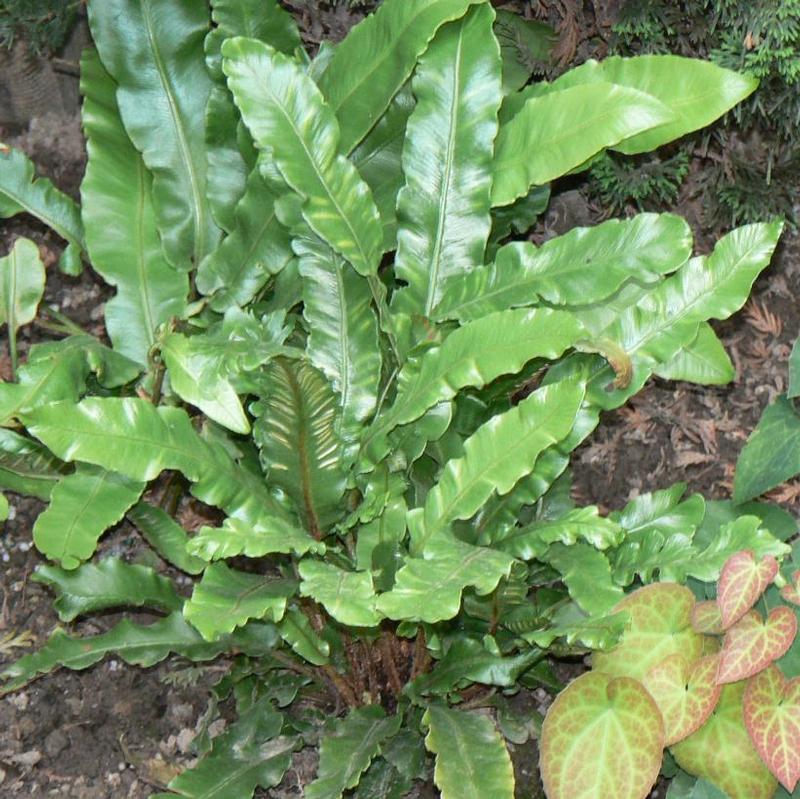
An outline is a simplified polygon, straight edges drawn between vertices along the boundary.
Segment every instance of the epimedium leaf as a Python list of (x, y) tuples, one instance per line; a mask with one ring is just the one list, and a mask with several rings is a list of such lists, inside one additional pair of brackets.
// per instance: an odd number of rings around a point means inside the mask
[(722, 688), (715, 682), (719, 659), (714, 655), (705, 656), (691, 666), (681, 653), (674, 653), (651, 667), (644, 676), (642, 683), (656, 703), (663, 718), (665, 729), (665, 746), (669, 746), (689, 736), (703, 725), (717, 704)]
[(54, 487), (67, 471), (66, 465), (54, 456), (44, 447), (36, 441), (4, 428), (0, 428), (0, 487), (24, 495), (34, 496), (42, 500), (48, 500)]
[(202, 558), (205, 562), (244, 555), (253, 559), (274, 553), (294, 553), (300, 557), (307, 552), (325, 552), (325, 545), (295, 527), (288, 525), (262, 525), (257, 522), (251, 523), (235, 518), (228, 518), (220, 529), (204, 526), (188, 542), (187, 549), (195, 558)]
[(152, 177), (124, 129), (116, 100), (116, 84), (104, 69), (95, 50), (85, 49), (81, 61), (82, 123), (87, 141), (87, 167), (81, 186), (82, 215), (85, 228), (86, 246), (94, 268), (105, 281), (116, 288), (116, 295), (106, 303), (104, 317), (106, 329), (115, 349), (145, 366), (159, 326), (171, 318), (180, 316), (186, 307), (189, 286), (187, 276), (173, 268), (164, 255), (156, 225), (152, 194)]
[[(492, 193), (492, 205), (504, 206), (527, 194), (531, 186), (544, 184), (578, 167), (600, 151), (648, 130), (672, 121), (676, 115), (669, 107), (650, 94), (606, 81), (568, 87), (528, 98), (513, 118), (501, 125), (497, 136)], [(576, 119), (582, 120), (580, 125), (575, 124)]]
[(699, 602), (694, 606), (691, 616), (691, 621), (693, 629), (697, 632), (712, 635), (722, 635), (724, 631), (722, 624), (722, 620), (717, 602), (713, 600)]
[(397, 426), (414, 421), (437, 404), (454, 397), (460, 389), (468, 387), (483, 387), (502, 374), (517, 372), (529, 361), (537, 357), (556, 358), (583, 336), (582, 328), (570, 313), (546, 309), (517, 309), (492, 314), (456, 329), (438, 346), (423, 349), (411, 354), (398, 375), (396, 400), (374, 423), (364, 438), (363, 453), (375, 463), (388, 452), (389, 444), (384, 434)]
[(571, 596), (584, 611), (593, 616), (607, 614), (613, 609), (619, 609), (618, 604), (623, 596), (622, 588), (612, 581), (610, 564), (605, 554), (587, 543), (578, 542), (568, 545), (554, 543), (539, 559), (549, 564), (559, 572)]
[(697, 335), (693, 341), (685, 346), (669, 361), (658, 366), (654, 373), (663, 379), (678, 381), (687, 381), (702, 385), (725, 385), (735, 378), (735, 369), (722, 343), (711, 326), (705, 322), (700, 324)]
[(38, 219), (49, 227), (70, 244), (83, 250), (83, 230), (79, 208), (73, 200), (54, 186), (47, 178), (37, 177), (33, 162), (20, 150), (0, 144), (0, 201), (0, 216), (7, 217), (24, 211)]
[(472, 586), (478, 595), (487, 594), (494, 590), (502, 577), (509, 575), (514, 562), (508, 555), (485, 548), (472, 546), (455, 539), (440, 535), (431, 539), (419, 557), (409, 557), (398, 571), (393, 588), (377, 598), (377, 610), (388, 618), (427, 622), (431, 624), (454, 617), (460, 608), (462, 591), (468, 586)]
[(375, 275), (382, 251), (383, 231), (379, 215), (369, 190), (352, 163), (339, 154), (339, 127), (333, 112), (326, 104), (317, 87), (299, 65), (261, 42), (238, 37), (223, 44), (223, 67), (236, 102), (258, 148), (269, 153), (286, 181), (302, 199), (302, 214), (308, 225), (337, 252), (347, 259), (361, 275)]
[(205, 109), (212, 86), (203, 58), (203, 41), (209, 25), (209, 6), (200, 2), (136, 0), (95, 0), (88, 7), (91, 32), (104, 66), (117, 83), (117, 101), (125, 130), (152, 174), (152, 194), (157, 224), (165, 254), (174, 267), (187, 271), (197, 266), (216, 244), (220, 234), (209, 208), (206, 193)]
[(723, 629), (727, 629), (740, 619), (750, 610), (778, 573), (778, 563), (774, 556), (768, 554), (757, 561), (752, 550), (743, 550), (732, 555), (725, 561), (720, 574), (717, 590), (717, 598)]
[(295, 581), (262, 574), (252, 574), (232, 569), (223, 563), (213, 563), (206, 568), (200, 582), (196, 583), (191, 597), (183, 607), (184, 618), (208, 641), (213, 641), (254, 619), (278, 622), (283, 617), (288, 599), (293, 595), (296, 589)]
[(660, 712), (653, 699), (639, 682), (628, 677), (617, 677), (593, 671), (579, 677), (560, 693), (549, 709), (542, 728), (540, 748), (540, 769), (546, 793), (550, 799), (588, 799), (601, 796), (613, 796), (622, 799), (640, 799), (648, 794), (658, 775), (664, 746), (664, 728)]
[(538, 389), (512, 409), (493, 417), (464, 442), (464, 455), (445, 464), (436, 484), (428, 493), (423, 507), (409, 512), (408, 520), (412, 536), (412, 550), (423, 551), (428, 543), (447, 530), (450, 524), (459, 519), (468, 519), (496, 492), (501, 495), (509, 491), (523, 477), (531, 472), (539, 455), (549, 447), (564, 438), (572, 428), (583, 399), (583, 386), (565, 382)]
[(345, 477), (341, 462), (342, 445), (337, 433), (338, 412), (336, 397), (324, 376), (306, 361), (292, 361), (281, 358), (269, 366), (262, 381), (259, 401), (251, 407), (257, 418), (254, 428), (254, 438), (259, 447), (262, 464), (270, 481), (288, 493), (302, 513), (307, 530), (317, 538), (343, 511), (341, 500), (345, 490)]
[(6, 324), (12, 370), (15, 375), (17, 367), (17, 332), (20, 327), (33, 321), (40, 301), (43, 295), (45, 282), (45, 269), (40, 257), (38, 248), (33, 241), (21, 237), (16, 240), (10, 252), (0, 259), (0, 325)]
[(150, 546), (166, 561), (180, 570), (193, 575), (201, 574), (206, 566), (206, 561), (189, 553), (186, 549), (190, 541), (185, 529), (162, 509), (145, 502), (137, 502), (126, 514), (128, 519), (134, 524)]
[(800, 677), (788, 681), (774, 663), (748, 681), (743, 700), (744, 720), (748, 734), (759, 756), (788, 792), (793, 792), (800, 777)]
[(499, 249), (492, 264), (453, 278), (444, 285), (441, 300), (433, 312), (434, 318), (466, 321), (508, 308), (545, 302), (555, 305), (582, 305), (603, 300), (612, 295), (629, 279), (653, 283), (662, 275), (677, 269), (689, 259), (692, 246), (692, 234), (685, 220), (672, 214), (642, 213), (628, 220), (609, 220), (593, 227), (579, 227), (546, 242), (538, 248), (529, 242), (513, 242)]
[(197, 273), (197, 287), (204, 294), (209, 296), (212, 309), (222, 312), (234, 306), (244, 306), (259, 293), (271, 276), (278, 274), (293, 257), (289, 233), (278, 221), (274, 206), (279, 196), (275, 189), (255, 168), (247, 178), (243, 194), (236, 202), (230, 232), (200, 264)]
[(800, 571), (794, 571), (791, 579), (789, 583), (781, 588), (781, 597), (786, 601), (796, 605), (800, 605)]
[(470, 8), (461, 19), (442, 27), (418, 65), (412, 84), (417, 103), (408, 121), (403, 156), (404, 187), (399, 192), (397, 210), (399, 226), (394, 276), (408, 284), (393, 295), (392, 306), (397, 312), (427, 316), (443, 297), (445, 280), (459, 276), (482, 264), (491, 225), (489, 196), (492, 180), (492, 161), (500, 100), (501, 67), (500, 50), (493, 33), (494, 11), (487, 3)]
[(380, 753), (385, 742), (399, 731), (402, 721), (402, 715), (387, 716), (380, 706), (371, 705), (353, 710), (347, 717), (336, 722), (332, 731), (320, 739), (320, 759), (317, 778), (305, 787), (306, 799), (340, 799), (344, 792), (356, 786), (362, 774)]
[(720, 655), (717, 681), (721, 684), (737, 682), (753, 676), (784, 655), (793, 642), (797, 632), (798, 622), (794, 611), (786, 606), (782, 605), (772, 609), (765, 620), (755, 611), (749, 611), (737, 622), (727, 630)]
[(723, 790), (730, 799), (771, 799), (775, 793), (776, 782), (758, 755), (751, 742), (744, 724), (743, 699), (746, 683), (741, 682), (723, 686), (720, 699), (711, 716), (702, 727), (690, 736), (670, 748), (679, 766), (690, 773), (702, 777)]
[(160, 662), (170, 654), (175, 653), (194, 661), (208, 661), (235, 646), (254, 655), (263, 655), (275, 645), (274, 631), (265, 625), (249, 633), (242, 631), (236, 636), (222, 639), (213, 643), (206, 642), (183, 618), (180, 613), (174, 613), (150, 625), (139, 625), (126, 618), (108, 632), (86, 637), (71, 637), (59, 628), (55, 630), (41, 649), (23, 657), (3, 669), (0, 676), (6, 682), (0, 683), (0, 695), (17, 690), (39, 676), (49, 673), (60, 666), (75, 670), (81, 670), (93, 665), (111, 653), (129, 664), (148, 667)]
[(236, 391), (214, 359), (195, 346), (194, 337), (187, 337), (179, 333), (171, 333), (160, 339), (160, 351), (167, 368), (171, 386), (180, 398), (202, 410), (207, 416), (226, 428), (245, 435), (250, 432), (250, 425)]
[(741, 503), (760, 495), (800, 472), (800, 448), (800, 420), (790, 399), (781, 396), (765, 409), (755, 429), (748, 439), (738, 458), (734, 481), (734, 502)]
[(338, 394), (340, 408), (339, 435), (351, 451), (356, 445), (363, 423), (375, 411), (381, 368), (381, 358), (378, 336), (378, 322), (372, 307), (372, 296), (368, 283), (350, 268), (347, 263), (322, 242), (308, 237), (295, 238), (294, 248), (299, 257), (299, 270), (302, 280), (303, 314), (309, 329), (306, 351), (311, 363), (325, 374)]
[(93, 555), (99, 539), (108, 528), (120, 520), (131, 506), (138, 501), (145, 486), (144, 482), (131, 479), (115, 472), (91, 465), (80, 464), (74, 472), (63, 477), (51, 492), (49, 506), (37, 519), (33, 528), (33, 541), (38, 550), (52, 560), (58, 561), (65, 570), (72, 570)]
[(155, 607), (170, 612), (182, 609), (183, 601), (176, 593), (173, 583), (150, 568), (142, 565), (128, 563), (117, 557), (107, 557), (96, 564), (86, 563), (70, 571), (46, 564), (38, 567), (31, 579), (49, 586), (57, 595), (54, 605), (61, 621), (67, 622), (92, 611), (123, 607)]
[(292, 752), (298, 743), (296, 738), (280, 734), (284, 725), (284, 716), (273, 709), (268, 697), (256, 703), (214, 739), (211, 750), (192, 767), (184, 771), (172, 780), (168, 787), (175, 794), (159, 794), (164, 797), (179, 795), (188, 799), (250, 799), (258, 787), (269, 789), (279, 784), (292, 763)]
[(539, 520), (520, 528), (514, 528), (506, 534), (491, 538), (492, 546), (522, 560), (532, 560), (545, 554), (552, 543), (559, 542), (568, 546), (582, 540), (601, 550), (618, 545), (623, 537), (623, 529), (620, 524), (611, 519), (600, 516), (597, 506), (587, 506), (573, 510), (554, 520)]
[(376, 594), (371, 573), (367, 571), (351, 572), (322, 561), (303, 559), (298, 566), (299, 574), (302, 580), (299, 589), (300, 595), (310, 597), (323, 606), (332, 617), (342, 624), (359, 627), (372, 627), (377, 625), (382, 617), (376, 610)]
[(673, 583), (662, 582), (642, 587), (631, 593), (616, 605), (615, 612), (625, 611), (631, 616), (621, 641), (616, 647), (604, 652), (594, 652), (591, 665), (595, 671), (618, 677), (625, 676), (641, 680), (650, 669), (672, 654), (682, 654), (691, 667), (703, 655), (703, 636), (694, 631), (691, 624), (691, 615), (695, 602), (692, 592), (686, 587)]
[(341, 126), (341, 150), (347, 154), (362, 140), (383, 114), (392, 99), (406, 82), (437, 31), (444, 23), (460, 18), (476, 0), (387, 0), (372, 14), (351, 30), (346, 38), (338, 45), (318, 82), (322, 93), (338, 118)]
[(511, 760), (502, 738), (488, 717), (431, 704), (427, 709), (422, 721), (428, 728), (425, 744), (426, 748), (436, 756), (434, 782), (441, 792), (442, 799), (479, 799), (490, 796), (499, 799), (511, 799), (514, 795), (514, 779)]

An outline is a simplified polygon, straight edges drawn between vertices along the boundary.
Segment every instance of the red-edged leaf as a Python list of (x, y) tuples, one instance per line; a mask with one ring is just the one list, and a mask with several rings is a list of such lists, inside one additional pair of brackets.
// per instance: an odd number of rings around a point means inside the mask
[(722, 689), (716, 682), (718, 664), (716, 655), (704, 657), (691, 666), (681, 654), (673, 654), (650, 669), (644, 679), (643, 684), (655, 701), (662, 715), (665, 727), (666, 745), (671, 745), (690, 735), (702, 726), (714, 710)]
[(627, 676), (641, 681), (648, 670), (674, 653), (681, 653), (691, 666), (703, 655), (703, 636), (692, 630), (691, 615), (695, 602), (692, 592), (687, 588), (674, 583), (663, 582), (649, 585), (632, 592), (614, 607), (614, 611), (627, 611), (631, 618), (618, 645), (607, 652), (595, 652), (592, 658), (593, 669), (615, 676)]
[(722, 790), (732, 799), (771, 799), (777, 786), (776, 781), (761, 760), (752, 744), (745, 728), (742, 705), (745, 682), (725, 686), (715, 709), (705, 724), (695, 733), (671, 747), (671, 751), (679, 765), (686, 771), (711, 782)]
[(697, 632), (712, 635), (720, 635), (724, 633), (719, 607), (715, 601), (711, 600), (697, 603), (692, 610), (691, 621), (693, 629)]
[(617, 678), (597, 672), (589, 672), (576, 679), (558, 696), (548, 712), (542, 728), (540, 770), (548, 799), (587, 799), (591, 797), (613, 797), (617, 799), (641, 799), (647, 795), (657, 777), (661, 762), (664, 743), (663, 721), (654, 700), (638, 681), (625, 677)]
[(724, 629), (728, 629), (740, 619), (750, 610), (778, 573), (778, 563), (774, 556), (766, 555), (760, 561), (756, 561), (753, 551), (745, 550), (736, 553), (729, 557), (723, 566), (718, 583), (717, 600)]
[(788, 681), (777, 666), (773, 664), (749, 680), (744, 695), (744, 721), (751, 739), (762, 760), (791, 794), (800, 778), (800, 677)]
[(794, 571), (792, 578), (792, 583), (787, 585), (782, 588), (780, 593), (784, 600), (797, 605), (800, 605), (800, 571)]
[(797, 619), (793, 610), (786, 606), (780, 606), (773, 609), (765, 622), (757, 612), (749, 611), (743, 618), (727, 631), (720, 656), (717, 683), (731, 683), (748, 678), (764, 669), (771, 663), (781, 657), (790, 647), (797, 632)]

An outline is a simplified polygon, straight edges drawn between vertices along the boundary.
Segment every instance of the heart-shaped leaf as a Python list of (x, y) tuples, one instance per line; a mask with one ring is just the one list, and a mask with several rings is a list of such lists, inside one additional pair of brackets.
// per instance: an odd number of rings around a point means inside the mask
[(724, 791), (732, 799), (771, 799), (775, 791), (776, 781), (762, 762), (752, 744), (745, 728), (742, 702), (746, 683), (740, 683), (724, 686), (717, 706), (705, 724), (693, 734), (671, 747), (671, 751), (681, 768), (712, 783)]
[(651, 668), (645, 676), (643, 684), (655, 701), (662, 715), (665, 727), (666, 745), (671, 745), (689, 736), (705, 723), (715, 707), (721, 692), (721, 687), (715, 681), (719, 659), (714, 655), (701, 658), (692, 667), (681, 654), (673, 654)]
[(771, 611), (766, 621), (755, 611), (750, 611), (726, 633), (720, 658), (717, 682), (721, 684), (739, 681), (758, 673), (783, 655), (791, 646), (797, 631), (797, 619), (793, 610), (786, 606), (778, 606)]
[(618, 646), (606, 652), (595, 652), (592, 661), (593, 669), (615, 676), (628, 676), (641, 681), (649, 670), (669, 656), (676, 653), (682, 654), (689, 665), (693, 665), (703, 654), (703, 636), (694, 631), (691, 624), (691, 615), (695, 602), (693, 594), (689, 589), (674, 583), (665, 582), (648, 585), (633, 592), (615, 606), (614, 611), (627, 611), (630, 615), (630, 621)]
[(691, 619), (691, 623), (694, 630), (699, 633), (703, 633), (709, 635), (722, 635), (724, 631), (719, 607), (716, 601), (711, 600), (697, 603), (692, 610)]
[(647, 795), (659, 772), (664, 744), (664, 730), (661, 715), (653, 699), (638, 681), (625, 677), (618, 678), (598, 672), (589, 672), (576, 679), (559, 695), (547, 713), (542, 730), (540, 770), (548, 799), (589, 799), (602, 796), (612, 796), (616, 799), (641, 799)]
[(795, 571), (792, 576), (792, 583), (784, 586), (781, 590), (781, 595), (784, 600), (797, 605), (800, 605), (800, 571)]
[(735, 553), (727, 559), (722, 569), (718, 583), (717, 600), (724, 629), (728, 629), (748, 612), (773, 580), (778, 571), (778, 563), (774, 556), (767, 555), (757, 562), (753, 552), (748, 550)]
[(744, 720), (749, 736), (762, 760), (791, 794), (800, 778), (800, 676), (788, 681), (779, 668), (773, 664), (755, 676), (748, 682), (744, 695)]

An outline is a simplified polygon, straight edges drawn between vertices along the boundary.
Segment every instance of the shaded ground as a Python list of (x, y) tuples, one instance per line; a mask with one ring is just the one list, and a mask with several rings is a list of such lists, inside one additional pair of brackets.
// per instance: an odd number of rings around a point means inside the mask
[[(142, 671), (111, 659), (81, 673), (62, 671), (39, 680), (20, 693), (0, 700), (0, 797), (64, 796), (73, 799), (142, 799), (165, 785), (177, 769), (192, 761), (191, 738), (203, 723), (208, 689), (226, 663), (189, 671), (179, 660)], [(730, 386), (712, 389), (654, 380), (628, 406), (605, 416), (604, 423), (573, 459), (576, 498), (608, 510), (620, 507), (634, 495), (682, 481), (711, 498), (729, 497), (735, 459), (766, 404), (785, 387), (789, 349), (800, 328), (795, 297), (800, 296), (800, 239), (787, 234), (772, 265), (760, 279), (744, 312), (717, 328), (737, 367), (737, 380)], [(10, 496), (13, 514), (0, 535), (0, 662), (19, 656), (15, 643), (40, 645), (58, 622), (46, 590), (29, 579), (41, 559), (31, 547), (31, 526), (42, 504)], [(21, 216), (0, 224), (0, 251), (5, 252), (15, 236), (28, 235), (38, 242), (49, 268), (46, 300), (98, 335), (102, 333), (102, 304), (109, 290), (89, 275), (65, 278), (54, 268), (61, 245), (52, 232)], [(60, 187), (76, 196), (84, 163), (77, 118), (52, 117), (34, 121), (29, 129), (16, 137), (0, 129), (0, 140), (23, 148)], [(567, 13), (573, 4), (552, 2), (554, 20), (566, 29), (564, 56), (581, 58), (603, 49), (598, 34), (613, 5), (594, 3), (598, 22), (582, 26)], [(339, 40), (361, 13), (343, 8), (329, 9), (302, 2), (287, 2), (297, 13), (310, 46), (327, 35)], [(572, 188), (554, 199), (553, 208), (537, 233), (550, 236), (577, 224), (595, 224), (602, 214)], [(295, 756), (295, 765), (279, 788), (261, 796), (301, 796), (315, 769), (315, 753), (306, 751)], [(535, 744), (513, 749), (521, 797), (536, 797)], [(103, 541), (102, 550), (136, 560), (143, 552), (136, 532), (123, 526)], [(715, 237), (702, 230), (689, 186), (679, 208), (695, 226), (699, 252), (707, 249)], [(800, 499), (800, 482), (778, 489), (773, 498), (796, 513)], [(74, 626), (84, 634), (108, 629), (120, 616), (111, 613)], [(20, 334), (21, 357), (41, 332), (31, 326)], [(544, 692), (529, 692), (520, 699), (542, 710), (548, 699)], [(7, 357), (0, 351), (0, 375), (7, 377)]]

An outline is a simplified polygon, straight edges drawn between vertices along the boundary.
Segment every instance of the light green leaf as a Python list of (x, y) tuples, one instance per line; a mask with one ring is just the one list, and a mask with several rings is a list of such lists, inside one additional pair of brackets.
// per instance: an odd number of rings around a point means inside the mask
[(34, 164), (22, 151), (0, 144), (0, 216), (8, 217), (24, 211), (38, 219), (49, 227), (69, 243), (83, 248), (83, 231), (78, 206), (71, 198), (54, 187), (50, 180), (36, 177)]
[(149, 351), (154, 344), (157, 328), (172, 317), (179, 317), (187, 306), (188, 276), (175, 270), (165, 258), (156, 224), (152, 195), (152, 178), (141, 157), (129, 139), (122, 124), (116, 99), (116, 85), (103, 67), (95, 50), (86, 49), (81, 59), (82, 122), (87, 141), (87, 168), (81, 187), (82, 214), (86, 232), (86, 245), (94, 269), (117, 290), (115, 297), (106, 303), (104, 319), (108, 334), (116, 350), (143, 365), (147, 364)]
[(304, 237), (296, 240), (294, 246), (299, 258), (299, 271), (302, 278), (303, 296), (303, 314), (309, 329), (306, 348), (310, 361), (324, 373), (338, 394), (341, 411), (338, 434), (351, 450), (359, 437), (363, 423), (375, 411), (381, 367), (377, 319), (372, 307), (372, 295), (368, 284), (338, 256), (320, 241)]
[(493, 417), (464, 442), (464, 457), (447, 462), (435, 486), (428, 494), (423, 508), (409, 513), (413, 550), (420, 552), (455, 520), (469, 518), (496, 492), (501, 495), (511, 490), (517, 481), (532, 471), (539, 455), (550, 446), (564, 438), (571, 430), (583, 399), (583, 386), (566, 382), (539, 389), (510, 410)]
[(5, 682), (0, 684), (0, 695), (17, 690), (37, 677), (50, 672), (60, 666), (75, 670), (82, 670), (102, 660), (106, 655), (113, 654), (128, 664), (149, 667), (161, 661), (173, 652), (194, 661), (206, 661), (235, 646), (254, 656), (263, 655), (275, 645), (274, 629), (265, 624), (213, 643), (208, 643), (185, 621), (180, 613), (172, 613), (167, 617), (147, 626), (138, 625), (126, 618), (108, 632), (88, 637), (70, 637), (62, 629), (56, 629), (41, 649), (5, 667), (0, 675)]
[(235, 204), (230, 232), (200, 264), (197, 275), (197, 287), (204, 295), (211, 295), (210, 304), (213, 309), (222, 312), (235, 305), (243, 306), (256, 296), (271, 276), (280, 272), (293, 257), (288, 232), (278, 221), (273, 207), (278, 195), (273, 187), (255, 168), (247, 179), (243, 194)]
[(376, 594), (371, 575), (369, 571), (349, 572), (328, 563), (312, 560), (302, 560), (299, 565), (299, 573), (302, 580), (300, 587), (300, 596), (309, 596), (322, 605), (332, 617), (342, 624), (359, 627), (372, 627), (377, 625), (382, 617), (376, 610)]
[(596, 506), (589, 506), (576, 509), (555, 520), (539, 520), (518, 529), (513, 529), (505, 535), (492, 536), (492, 546), (522, 560), (530, 560), (541, 557), (553, 543), (559, 542), (565, 545), (573, 545), (581, 539), (597, 549), (605, 549), (619, 544), (625, 535), (620, 524), (608, 518), (601, 517)]
[(320, 744), (320, 760), (317, 778), (306, 787), (305, 794), (306, 799), (339, 799), (346, 790), (356, 786), (361, 775), (380, 752), (385, 741), (397, 733), (402, 722), (402, 715), (386, 716), (381, 706), (371, 705), (353, 710), (347, 717), (337, 722), (332, 733), (322, 737)]
[(376, 11), (355, 27), (337, 47), (319, 82), (322, 93), (339, 120), (341, 128), (341, 151), (348, 153), (358, 144), (381, 117), (391, 100), (405, 83), (439, 27), (446, 22), (460, 18), (476, 0), (386, 0)]
[(34, 496), (42, 500), (48, 500), (53, 488), (64, 475), (66, 466), (39, 443), (5, 428), (0, 428), (0, 487), (19, 494)]
[(673, 113), (673, 117), (661, 125), (635, 136), (629, 136), (613, 149), (628, 154), (648, 152), (691, 132), (707, 126), (752, 93), (758, 85), (758, 79), (750, 75), (722, 68), (710, 61), (669, 55), (642, 55), (634, 58), (610, 57), (600, 62), (590, 60), (566, 73), (552, 84), (552, 89), (557, 91), (580, 85), (592, 86), (607, 82), (645, 92), (665, 104)]
[(49, 586), (58, 596), (53, 604), (61, 621), (69, 622), (80, 616), (93, 611), (121, 607), (155, 607), (170, 611), (180, 610), (184, 601), (179, 598), (171, 581), (146, 566), (128, 563), (116, 557), (108, 557), (95, 564), (91, 563), (83, 564), (73, 571), (69, 571), (48, 565), (39, 566), (31, 579)]
[(438, 536), (430, 541), (420, 557), (409, 557), (398, 572), (392, 590), (378, 597), (377, 610), (389, 618), (434, 623), (454, 617), (459, 611), (463, 589), (471, 585), (480, 596), (494, 591), (502, 576), (509, 576), (514, 560), (507, 555), (485, 548), (472, 546), (446, 536)]
[(703, 385), (724, 385), (735, 379), (735, 369), (724, 347), (711, 326), (706, 323), (701, 323), (695, 340), (685, 346), (668, 362), (655, 368), (655, 374), (663, 379), (687, 381)]
[[(523, 631), (519, 634), (523, 639), (542, 648), (548, 648), (555, 640), (562, 640), (569, 646), (579, 646), (596, 651), (613, 647), (619, 642), (629, 618), (626, 613), (614, 613), (602, 616), (589, 617), (581, 611), (577, 604), (570, 602), (557, 610), (549, 620), (547, 626), (539, 625), (543, 628), (528, 632)], [(514, 631), (514, 625), (508, 625)]]
[(296, 747), (297, 739), (280, 735), (284, 721), (283, 715), (274, 711), (268, 697), (255, 704), (213, 740), (212, 750), (195, 765), (184, 771), (171, 781), (167, 787), (176, 794), (158, 794), (165, 797), (178, 795), (187, 799), (250, 799), (257, 788), (269, 789), (279, 784), (292, 763), (292, 750)]
[(501, 737), (488, 717), (432, 704), (426, 711), (422, 721), (429, 729), (425, 742), (426, 748), (437, 756), (433, 780), (441, 792), (442, 799), (514, 799), (514, 776), (510, 757)]
[(362, 275), (375, 275), (382, 251), (382, 225), (369, 189), (351, 162), (339, 154), (339, 131), (335, 116), (325, 103), (317, 87), (299, 65), (268, 46), (254, 40), (238, 38), (226, 41), (223, 47), (223, 65), (232, 93), (257, 146), (271, 156), (287, 183), (303, 198), (302, 211), (307, 224)]
[(506, 205), (527, 194), (531, 186), (544, 184), (578, 167), (600, 151), (652, 128), (672, 121), (676, 115), (654, 96), (606, 81), (574, 86), (529, 98), (511, 120), (501, 125), (497, 140), (491, 204), (498, 206)]
[(397, 199), (399, 227), (394, 275), (408, 284), (393, 296), (393, 306), (398, 312), (428, 316), (442, 298), (445, 279), (463, 275), (482, 263), (491, 226), (489, 196), (492, 180), (492, 162), (500, 96), (501, 70), (500, 51), (492, 30), (494, 12), (490, 5), (483, 4), (469, 10), (463, 18), (442, 28), (419, 63), (412, 85), (418, 102), (408, 121), (403, 156), (403, 166), (406, 182)]
[(566, 234), (550, 240), (538, 248), (528, 242), (513, 242), (498, 250), (494, 263), (448, 282), (441, 302), (434, 311), (434, 318), (465, 321), (508, 308), (545, 302), (557, 305), (583, 305), (604, 300), (615, 292), (628, 280), (651, 282), (683, 265), (691, 255), (692, 235), (686, 222), (676, 215), (644, 213), (627, 220), (610, 220), (594, 227), (576, 228)]
[(251, 574), (231, 569), (223, 563), (215, 563), (207, 567), (200, 582), (195, 585), (192, 596), (183, 607), (183, 615), (201, 634), (206, 641), (213, 641), (254, 619), (264, 619), (278, 623), (283, 617), (287, 601), (295, 592), (296, 584), (293, 580), (281, 579), (271, 575)]
[(139, 502), (128, 511), (127, 516), (137, 528), (145, 539), (164, 560), (186, 573), (194, 575), (200, 574), (206, 567), (205, 560), (187, 553), (187, 546), (190, 540), (185, 530), (170, 516), (160, 508), (145, 502)]
[(335, 520), (343, 515), (342, 499), (345, 489), (345, 476), (341, 467), (341, 443), (336, 433), (337, 417), (336, 397), (323, 375), (306, 362), (277, 359), (268, 369), (263, 377), (261, 399), (251, 407), (257, 418), (254, 428), (254, 438), (259, 447), (262, 464), (270, 482), (286, 491), (303, 515), (307, 529), (316, 539)]
[(383, 435), (396, 426), (414, 421), (430, 408), (455, 396), (460, 389), (470, 386), (483, 387), (502, 374), (518, 372), (526, 363), (536, 357), (557, 358), (582, 335), (583, 331), (569, 313), (544, 309), (530, 310), (520, 309), (490, 315), (455, 330), (439, 346), (422, 349), (410, 356), (400, 372), (397, 381), (397, 396), (393, 404), (376, 422), (368, 434), (365, 446), (366, 455), (376, 462), (386, 453), (388, 444)]
[(319, 637), (313, 629), (307, 617), (300, 610), (290, 609), (286, 613), (278, 628), (280, 635), (298, 655), (310, 663), (318, 666), (328, 664), (330, 649), (328, 642)]
[(91, 373), (95, 374), (102, 385), (107, 388), (114, 388), (132, 381), (137, 377), (141, 370), (138, 364), (100, 344), (98, 340), (87, 335), (74, 335), (58, 341), (35, 344), (29, 352), (28, 360), (19, 370), (17, 383), (0, 383), (0, 420), (4, 423), (15, 417), (40, 405), (59, 400), (70, 400), (75, 403), (86, 389), (86, 380)]
[(739, 456), (737, 463), (734, 484), (734, 501), (741, 503), (758, 496), (800, 473), (800, 417), (796, 412), (792, 401), (781, 395), (765, 409), (755, 429), (751, 434)]
[(0, 259), (0, 325), (6, 323), (12, 369), (15, 373), (17, 366), (17, 329), (33, 320), (44, 291), (45, 279), (45, 270), (35, 243), (26, 238), (18, 238), (10, 252)]
[(188, 542), (187, 549), (193, 555), (206, 561), (211, 561), (243, 555), (256, 558), (275, 553), (294, 553), (300, 557), (307, 552), (325, 552), (325, 545), (291, 525), (272, 524), (266, 528), (257, 523), (251, 524), (235, 518), (228, 518), (222, 527), (216, 528), (205, 526)]
[(610, 564), (606, 555), (588, 544), (578, 542), (570, 545), (555, 543), (540, 558), (558, 571), (571, 596), (583, 610), (592, 616), (608, 614), (624, 596), (621, 588), (612, 581)]
[(396, 214), (397, 196), (404, 183), (401, 160), (407, 121), (414, 106), (414, 97), (410, 90), (400, 90), (387, 110), (363, 141), (353, 152), (351, 158), (362, 177), (370, 188), (383, 224), (384, 234), (383, 246), (386, 251), (395, 249), (397, 226)]
[(189, 338), (179, 333), (172, 333), (161, 339), (160, 347), (168, 372), (172, 388), (184, 401), (196, 406), (209, 417), (223, 426), (237, 433), (246, 434), (250, 432), (250, 426), (236, 391), (226, 377), (216, 366), (215, 360), (193, 346), (194, 338)]
[(204, 3), (163, 0), (93, 0), (88, 5), (90, 29), (104, 66), (118, 84), (117, 101), (125, 129), (153, 177), (152, 192), (157, 224), (166, 256), (174, 266), (186, 271), (197, 266), (218, 241), (219, 231), (210, 212), (206, 195), (205, 111), (212, 84), (204, 64), (203, 41), (209, 25), (208, 6)]
[(64, 477), (52, 490), (49, 507), (37, 518), (33, 528), (33, 540), (38, 550), (52, 560), (58, 560), (64, 569), (73, 570), (82, 562), (90, 558), (95, 551), (98, 540), (107, 529), (121, 519), (125, 513), (139, 498), (145, 486), (144, 482), (136, 481), (114, 472), (88, 465), (80, 465), (75, 472)]

